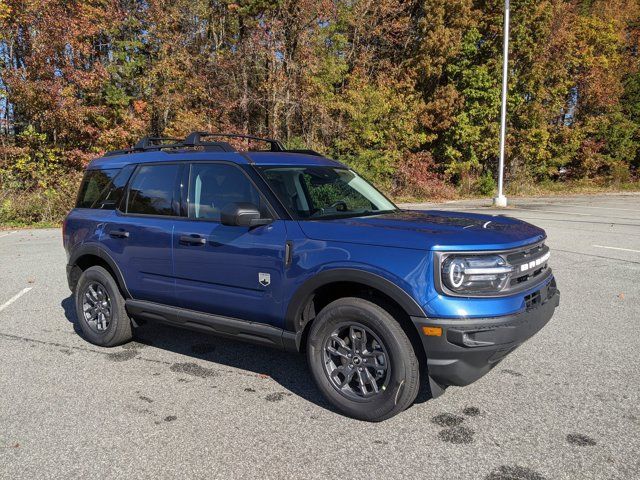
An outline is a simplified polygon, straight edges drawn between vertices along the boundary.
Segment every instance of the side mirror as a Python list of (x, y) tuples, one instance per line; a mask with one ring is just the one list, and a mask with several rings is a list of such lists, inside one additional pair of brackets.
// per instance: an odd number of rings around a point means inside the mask
[(268, 224), (272, 222), (272, 218), (262, 218), (257, 206), (251, 203), (241, 202), (243, 203), (231, 203), (224, 206), (221, 211), (221, 224), (228, 226), (235, 226), (254, 227)]

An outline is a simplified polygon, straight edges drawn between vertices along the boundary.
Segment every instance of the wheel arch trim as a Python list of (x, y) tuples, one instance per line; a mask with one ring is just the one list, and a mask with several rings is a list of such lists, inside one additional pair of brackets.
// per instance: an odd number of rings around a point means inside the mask
[(285, 331), (299, 333), (298, 322), (297, 322), (313, 292), (320, 288), (333, 283), (349, 282), (359, 284), (380, 291), (395, 301), (409, 316), (420, 317), (426, 317), (424, 310), (410, 294), (393, 282), (378, 274), (354, 268), (334, 268), (320, 273), (303, 283), (296, 291), (288, 304), (285, 316)]
[(114, 273), (116, 277), (115, 279), (126, 298), (133, 298), (126, 285), (125, 279), (119, 267), (115, 261), (105, 249), (93, 243), (85, 243), (74, 250), (69, 259), (68, 266), (76, 266), (81, 258), (85, 256), (92, 256), (97, 257), (104, 261), (111, 269)]

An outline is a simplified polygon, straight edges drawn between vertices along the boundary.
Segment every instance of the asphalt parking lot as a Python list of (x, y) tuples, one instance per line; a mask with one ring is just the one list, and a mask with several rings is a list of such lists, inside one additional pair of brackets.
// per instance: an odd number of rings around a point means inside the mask
[(147, 324), (139, 329), (136, 342), (112, 349), (95, 348), (76, 333), (75, 316), (65, 277), (65, 258), (59, 230), (0, 231), (0, 479), (80, 478), (390, 478), (520, 480), (563, 479), (640, 479), (640, 194), (514, 200), (508, 212), (491, 210), (487, 201), (445, 203), (434, 208), (514, 215), (546, 229), (552, 251), (551, 262), (562, 294), (560, 307), (550, 324), (475, 384), (464, 388), (451, 388), (440, 398), (419, 403), (393, 419), (375, 425), (336, 415), (322, 400), (307, 372), (304, 357), (200, 334)]

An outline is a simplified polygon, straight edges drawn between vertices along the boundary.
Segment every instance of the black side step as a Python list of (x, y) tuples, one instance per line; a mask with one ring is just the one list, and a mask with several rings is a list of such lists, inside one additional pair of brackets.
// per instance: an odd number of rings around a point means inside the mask
[(132, 317), (142, 319), (161, 322), (170, 325), (195, 330), (244, 341), (291, 351), (298, 351), (299, 341), (296, 334), (270, 325), (228, 317), (198, 312), (186, 309), (139, 300), (127, 299), (125, 305), (128, 312)]

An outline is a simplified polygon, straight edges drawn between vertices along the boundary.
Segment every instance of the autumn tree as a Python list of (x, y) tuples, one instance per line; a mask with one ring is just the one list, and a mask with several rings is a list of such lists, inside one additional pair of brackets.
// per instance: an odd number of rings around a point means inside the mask
[[(425, 196), (450, 195), (454, 192), (491, 194), (495, 186), (500, 106), (503, 0), (244, 0), (34, 0), (0, 0), (0, 191), (20, 199), (21, 191), (62, 191), (56, 180), (71, 177), (91, 158), (109, 149), (128, 146), (144, 135), (181, 137), (194, 130), (246, 133), (280, 138), (289, 147), (313, 148), (345, 161), (395, 195)], [(638, 60), (640, 5), (637, 0), (512, 0), (506, 181), (512, 191), (543, 181), (579, 180), (620, 183), (635, 179), (640, 161), (640, 75)]]

